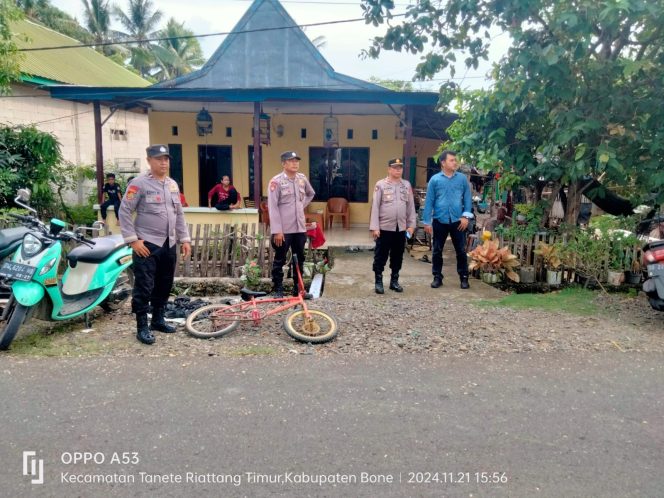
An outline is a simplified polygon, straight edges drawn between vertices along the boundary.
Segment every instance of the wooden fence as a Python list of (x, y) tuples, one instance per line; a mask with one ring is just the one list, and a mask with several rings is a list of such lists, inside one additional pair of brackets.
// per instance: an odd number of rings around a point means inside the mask
[(271, 246), (269, 229), (262, 224), (257, 225), (244, 223), (240, 225), (220, 224), (205, 224), (189, 225), (189, 229), (192, 240), (192, 252), (191, 257), (185, 260), (179, 258), (175, 276), (194, 277), (239, 277), (246, 262), (256, 259), (258, 265), (262, 270), (262, 277), (270, 277), (274, 252)]

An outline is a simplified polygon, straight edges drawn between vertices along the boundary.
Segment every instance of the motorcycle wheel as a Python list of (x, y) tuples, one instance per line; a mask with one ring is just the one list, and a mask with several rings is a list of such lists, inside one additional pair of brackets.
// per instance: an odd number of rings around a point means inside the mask
[(110, 300), (110, 296), (103, 301), (100, 306), (105, 312), (110, 313), (118, 310), (129, 296), (130, 296), (134, 286), (134, 276), (133, 271), (130, 267), (126, 269), (118, 276), (111, 294), (121, 292), (126, 293), (126, 296), (119, 300), (113, 301)]
[(29, 308), (18, 303), (12, 298), (7, 306), (12, 306), (8, 311), (7, 318), (3, 329), (0, 333), (0, 350), (7, 350), (11, 344), (20, 327), (24, 322)]

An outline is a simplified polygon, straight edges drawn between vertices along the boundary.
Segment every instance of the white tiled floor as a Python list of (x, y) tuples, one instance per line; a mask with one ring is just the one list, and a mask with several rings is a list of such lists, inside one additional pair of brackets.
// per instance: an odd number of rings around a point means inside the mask
[(351, 227), (350, 230), (345, 230), (339, 226), (325, 231), (326, 243), (322, 248), (339, 247), (359, 247), (365, 249), (374, 248), (374, 242), (369, 231), (368, 226), (364, 227)]

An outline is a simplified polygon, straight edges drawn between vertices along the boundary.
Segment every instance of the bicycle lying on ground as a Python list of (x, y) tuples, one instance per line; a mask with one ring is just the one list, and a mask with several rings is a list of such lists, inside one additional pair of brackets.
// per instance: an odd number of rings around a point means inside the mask
[(287, 333), (296, 340), (309, 343), (325, 343), (335, 338), (338, 332), (337, 320), (326, 312), (309, 308), (304, 298), (305, 293), (296, 256), (293, 256), (293, 265), (296, 271), (299, 291), (297, 296), (278, 298), (261, 298), (268, 293), (242, 289), (241, 293), (243, 302), (231, 305), (223, 304), (214, 304), (202, 307), (189, 314), (185, 324), (188, 333), (199, 338), (221, 337), (235, 330), (241, 321), (253, 322), (255, 326), (259, 325), (263, 319), (298, 306), (303, 309), (293, 311), (284, 318), (283, 325)]

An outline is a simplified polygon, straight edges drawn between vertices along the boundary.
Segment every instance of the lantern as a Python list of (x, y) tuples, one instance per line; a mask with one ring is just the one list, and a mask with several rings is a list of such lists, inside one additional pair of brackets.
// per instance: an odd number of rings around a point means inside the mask
[(208, 111), (203, 107), (201, 111), (197, 114), (196, 119), (196, 126), (197, 132), (199, 136), (204, 136), (213, 133), (213, 122), (212, 117)]
[(270, 140), (270, 116), (262, 112), (259, 117), (259, 125), (260, 139), (260, 143), (266, 145), (270, 145), (271, 141)]
[(323, 132), (324, 141), (323, 146), (327, 148), (339, 147), (339, 135), (338, 128), (339, 126), (338, 119), (333, 116), (330, 109), (330, 115), (325, 118), (323, 124), (324, 129)]

